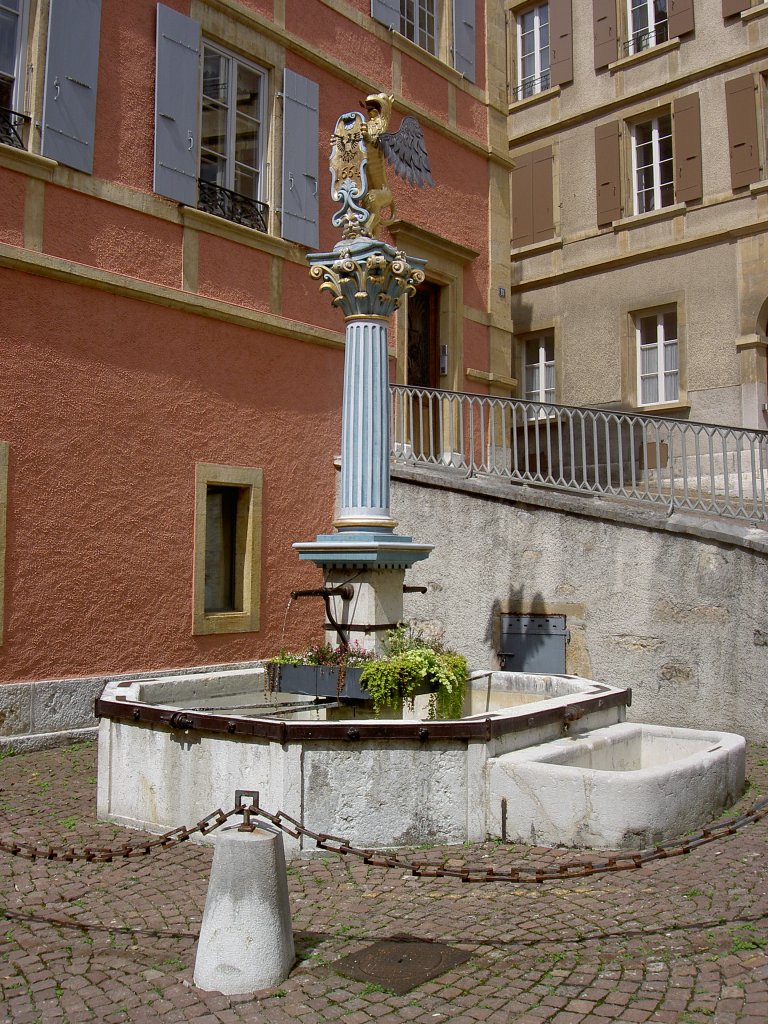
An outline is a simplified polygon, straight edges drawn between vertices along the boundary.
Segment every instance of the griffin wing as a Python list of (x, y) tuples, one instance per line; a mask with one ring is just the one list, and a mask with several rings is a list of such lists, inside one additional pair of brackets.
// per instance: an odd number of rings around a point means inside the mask
[(421, 187), (425, 185), (434, 186), (431, 170), (421, 127), (417, 119), (411, 116), (403, 118), (397, 133), (383, 133), (378, 137), (377, 144), (398, 175), (411, 184)]

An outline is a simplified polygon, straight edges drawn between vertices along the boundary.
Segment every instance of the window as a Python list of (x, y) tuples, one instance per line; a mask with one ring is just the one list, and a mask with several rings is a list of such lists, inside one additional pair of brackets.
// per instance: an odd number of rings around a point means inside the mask
[(24, 102), (24, 49), (22, 42), (24, 35), (25, 5), (24, 0), (0, 0), (0, 143), (11, 145), (17, 148), (24, 148), (20, 128), (26, 119), (22, 113)]
[(638, 214), (656, 210), (673, 204), (675, 200), (672, 134), (672, 116), (668, 113), (633, 126), (632, 131), (633, 175), (634, 185), (634, 212)]
[(680, 392), (679, 377), (678, 335), (677, 312), (675, 307), (635, 315), (637, 357), (638, 405), (645, 406), (678, 402)]
[(437, 0), (400, 0), (400, 32), (409, 39), (433, 55), (437, 53)]
[(371, 0), (371, 14), (374, 19), (392, 31), (400, 34), (425, 51), (452, 65), (458, 71), (471, 82), (476, 81), (476, 19), (475, 0)]
[(669, 38), (669, 25), (667, 13), (667, 0), (628, 0), (629, 5), (628, 14), (628, 40), (626, 46), (628, 54), (636, 53), (665, 41)]
[(260, 609), (261, 510), (262, 473), (257, 469), (199, 464), (196, 468), (196, 487), (194, 577), (194, 634), (253, 631), (259, 629)]
[(203, 48), (199, 190), (198, 208), (263, 231), (267, 230), (267, 207), (263, 200), (264, 113), (266, 97), (266, 71), (205, 42)]
[(545, 3), (524, 11), (518, 16), (517, 23), (518, 83), (514, 98), (521, 99), (550, 88), (549, 8), (549, 4)]
[(555, 403), (555, 350), (554, 335), (551, 331), (525, 340), (524, 359), (524, 397), (526, 401), (549, 403)]

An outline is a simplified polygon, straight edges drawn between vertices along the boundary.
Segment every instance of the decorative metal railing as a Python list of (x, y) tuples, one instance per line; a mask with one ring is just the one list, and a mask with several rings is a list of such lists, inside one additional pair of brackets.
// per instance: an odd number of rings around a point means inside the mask
[(216, 184), (199, 179), (198, 184), (198, 209), (211, 214), (263, 232), (267, 232), (269, 209), (268, 204), (250, 198)]
[(484, 476), (572, 492), (648, 502), (666, 506), (668, 512), (686, 510), (758, 522), (768, 522), (768, 431), (692, 422), (670, 418), (525, 401), (462, 393), (392, 386), (392, 452), (396, 463), (449, 468), (467, 477)]
[(623, 47), (624, 55), (630, 55), (641, 52), (668, 40), (669, 36), (668, 27), (668, 22), (666, 20), (658, 22), (654, 28), (643, 29), (632, 33), (629, 39), (624, 43)]
[(527, 79), (517, 86), (512, 88), (512, 100), (516, 101), (530, 97), (546, 90), (550, 88), (550, 71), (548, 70), (537, 77)]
[(0, 144), (8, 145), (14, 148), (22, 149), (26, 148), (22, 137), (21, 130), (22, 126), (30, 122), (30, 118), (25, 115), (7, 108), (0, 107)]

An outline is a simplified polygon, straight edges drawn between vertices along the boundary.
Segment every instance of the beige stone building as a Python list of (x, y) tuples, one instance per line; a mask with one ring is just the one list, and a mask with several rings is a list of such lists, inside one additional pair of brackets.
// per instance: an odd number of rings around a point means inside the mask
[(551, 0), (547, 3), (507, 0), (510, 153), (512, 158), (512, 311), (514, 338), (510, 375), (518, 379), (518, 394), (542, 401), (630, 410), (761, 429), (768, 428), (766, 354), (768, 310), (768, 3), (749, 0)]

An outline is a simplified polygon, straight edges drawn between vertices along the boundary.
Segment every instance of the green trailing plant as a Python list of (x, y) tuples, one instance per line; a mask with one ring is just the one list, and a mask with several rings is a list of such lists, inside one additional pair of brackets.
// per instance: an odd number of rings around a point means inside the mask
[(466, 659), (455, 651), (445, 648), (441, 638), (427, 636), (419, 629), (406, 625), (400, 625), (387, 633), (387, 655), (366, 664), (361, 675), (360, 686), (369, 693), (377, 718), (385, 707), (405, 703), (412, 704), (418, 691), (431, 689), (429, 711), (430, 718), (457, 718), (461, 716), (469, 672)]

